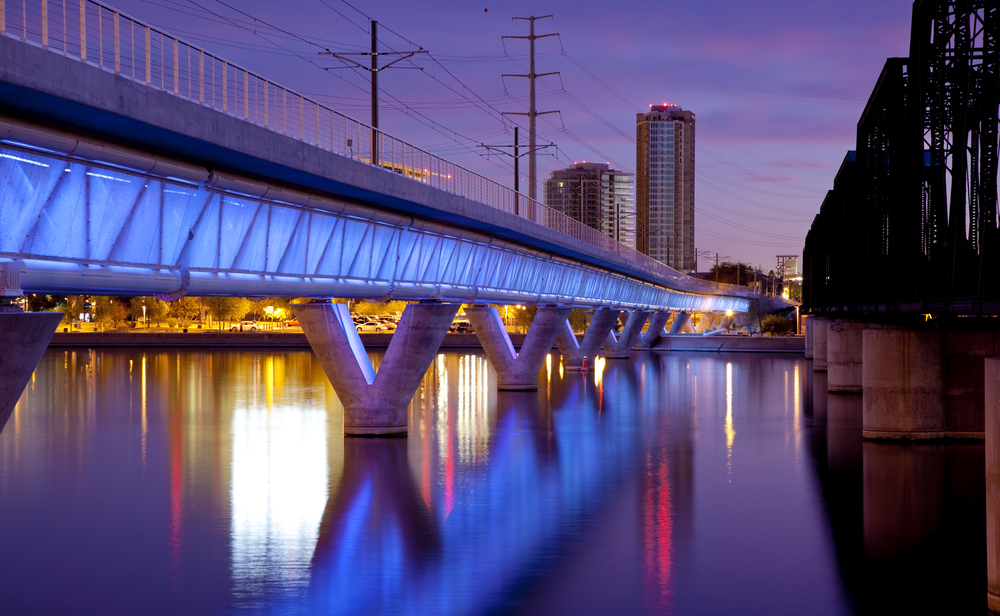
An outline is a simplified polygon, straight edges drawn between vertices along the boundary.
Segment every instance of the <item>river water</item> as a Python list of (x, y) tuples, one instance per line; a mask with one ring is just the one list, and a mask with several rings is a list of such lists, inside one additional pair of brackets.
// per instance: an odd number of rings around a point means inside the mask
[(861, 396), (827, 395), (824, 374), (813, 374), (810, 362), (795, 356), (705, 353), (635, 354), (631, 360), (600, 361), (586, 373), (562, 371), (557, 354), (542, 369), (537, 393), (497, 393), (494, 373), (481, 353), (439, 354), (411, 405), (409, 438), (343, 438), (341, 405), (310, 351), (48, 350), (0, 437), (0, 614), (805, 614), (904, 613), (907, 609), (953, 614), (984, 613), (986, 587), (984, 449), (981, 443), (902, 445), (861, 441)]

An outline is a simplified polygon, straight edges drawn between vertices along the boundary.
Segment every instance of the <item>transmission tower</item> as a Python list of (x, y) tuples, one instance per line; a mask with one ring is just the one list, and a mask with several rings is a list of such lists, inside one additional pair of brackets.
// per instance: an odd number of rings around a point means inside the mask
[(537, 145), (536, 116), (552, 113), (558, 113), (558, 111), (548, 111), (540, 112), (536, 111), (536, 99), (535, 78), (540, 77), (558, 75), (559, 71), (539, 74), (535, 73), (535, 40), (541, 38), (560, 35), (556, 33), (552, 33), (540, 35), (535, 35), (535, 19), (551, 18), (552, 14), (538, 17), (534, 16), (528, 17), (513, 17), (512, 20), (525, 20), (529, 22), (529, 36), (505, 36), (501, 39), (527, 39), (529, 43), (530, 55), (529, 74), (505, 74), (501, 77), (520, 77), (529, 79), (529, 113), (509, 113), (505, 115), (527, 115), (529, 120), (529, 194), (529, 198), (536, 200), (537, 174), (536, 157)]

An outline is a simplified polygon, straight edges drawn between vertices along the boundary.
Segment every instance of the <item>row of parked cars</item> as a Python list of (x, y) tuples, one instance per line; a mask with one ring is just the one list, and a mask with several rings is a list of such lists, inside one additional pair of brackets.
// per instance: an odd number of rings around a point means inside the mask
[(393, 316), (377, 316), (355, 315), (353, 319), (358, 332), (371, 332), (394, 331), (398, 323), (399, 317)]

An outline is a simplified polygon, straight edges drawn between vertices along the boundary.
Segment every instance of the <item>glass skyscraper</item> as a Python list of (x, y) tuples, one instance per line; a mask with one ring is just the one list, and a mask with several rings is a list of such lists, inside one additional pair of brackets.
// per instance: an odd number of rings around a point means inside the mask
[(610, 164), (582, 162), (567, 169), (553, 171), (545, 182), (545, 204), (550, 207), (630, 247), (635, 249), (635, 209), (633, 193), (634, 177), (632, 173), (610, 169)]
[(636, 243), (637, 250), (683, 273), (695, 272), (694, 221), (695, 117), (693, 113), (672, 105), (651, 106), (650, 112), (637, 114), (637, 177), (636, 206), (637, 210)]

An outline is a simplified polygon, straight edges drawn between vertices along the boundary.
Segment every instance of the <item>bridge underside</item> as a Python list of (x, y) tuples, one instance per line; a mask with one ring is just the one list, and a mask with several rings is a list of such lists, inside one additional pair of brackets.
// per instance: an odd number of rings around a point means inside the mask
[(325, 198), (318, 207), (307, 207), (235, 194), (184, 181), (167, 179), (7, 145), (0, 147), (0, 258), (20, 261), (21, 287), (28, 292), (59, 293), (198, 295), (249, 295), (554, 304), (685, 310), (746, 311), (747, 299), (676, 292), (606, 270), (465, 231)]

